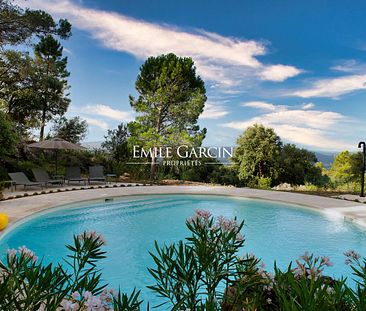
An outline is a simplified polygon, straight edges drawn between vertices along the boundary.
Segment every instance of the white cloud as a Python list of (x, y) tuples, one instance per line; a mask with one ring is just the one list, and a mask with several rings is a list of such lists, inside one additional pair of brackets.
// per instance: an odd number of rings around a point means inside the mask
[(46, 10), (53, 14), (70, 20), (74, 27), (87, 31), (107, 48), (131, 54), (140, 59), (144, 59), (149, 56), (172, 52), (178, 55), (192, 57), (197, 65), (197, 72), (206, 79), (223, 85), (224, 88), (239, 84), (246, 85), (242, 80), (248, 77), (265, 80), (276, 81), (283, 81), (288, 78), (298, 75), (302, 71), (296, 67), (278, 64), (270, 66), (259, 61), (257, 57), (266, 54), (266, 48), (263, 42), (222, 36), (218, 34), (201, 30), (187, 31), (171, 25), (154, 23), (136, 19), (117, 13), (87, 8), (67, 0), (31, 0), (27, 1), (17, 0), (18, 4)]
[(293, 77), (298, 75), (303, 71), (293, 66), (284, 65), (278, 64), (280, 65), (274, 65), (268, 66), (260, 73), (260, 77), (264, 80), (274, 81), (277, 82), (281, 82), (291, 77)]
[(359, 65), (360, 65), (357, 61), (353, 59), (348, 59), (350, 60), (345, 60), (336, 65), (333, 66), (329, 69), (336, 71), (348, 73), (353, 73), (358, 70)]
[[(282, 105), (273, 105), (266, 103), (270, 109), (259, 115), (244, 121), (235, 121), (222, 124), (222, 126), (239, 130), (244, 130), (248, 127), (258, 123), (274, 129), (280, 137), (287, 141), (298, 144), (314, 148), (326, 150), (338, 150), (351, 147), (351, 145), (339, 139), (340, 124), (344, 125), (349, 120), (343, 115), (339, 113), (330, 111), (308, 110), (292, 108)], [(251, 107), (264, 110), (260, 105), (251, 105)]]
[(334, 71), (350, 74), (359, 75), (364, 75), (366, 72), (366, 64), (365, 62), (361, 62), (357, 60), (353, 59), (346, 59), (348, 60), (338, 61), (336, 65), (332, 66), (330, 69)]
[(302, 105), (302, 109), (306, 110), (311, 109), (315, 107), (315, 104), (314, 104), (310, 102), (311, 103), (303, 103)]
[(112, 108), (111, 107), (106, 105), (99, 104), (97, 105), (88, 105), (83, 108), (82, 108), (84, 113), (89, 114), (97, 115), (105, 117), (122, 122), (126, 121), (130, 121), (133, 120), (132, 112), (124, 111)]
[(69, 111), (72, 114), (78, 114), (82, 115), (82, 118), (86, 120), (89, 124), (100, 128), (106, 130), (111, 127), (106, 121), (101, 119), (108, 119), (115, 120), (119, 122), (127, 122), (133, 120), (133, 116), (131, 112), (115, 109), (107, 105), (99, 104), (94, 105), (91, 104), (79, 107), (73, 106), (70, 106)]
[(200, 116), (200, 119), (217, 119), (229, 114), (229, 111), (226, 110), (225, 107), (219, 104), (215, 103), (207, 102), (205, 105), (204, 111), (203, 112)]
[[(321, 129), (327, 129), (334, 125), (339, 121), (344, 119), (343, 115), (335, 112), (329, 112), (309, 110), (281, 110), (263, 114), (257, 117), (254, 117), (245, 122), (249, 124), (261, 123), (269, 125), (274, 124), (304, 125), (314, 128)], [(242, 122), (241, 124), (246, 124)], [(248, 125), (243, 127), (250, 126)]]
[(288, 95), (292, 95), (304, 98), (317, 97), (326, 97), (335, 98), (342, 95), (356, 91), (366, 89), (366, 75), (348, 75), (348, 76), (326, 79), (321, 79), (314, 82), (310, 88), (294, 91)]
[(274, 111), (276, 108), (277, 107), (273, 104), (261, 101), (252, 101), (250, 102), (246, 102), (241, 104), (241, 106), (245, 107), (249, 107), (252, 108), (270, 111)]
[(71, 112), (82, 113), (84, 114), (96, 116), (103, 117), (115, 120), (122, 122), (127, 122), (133, 120), (133, 117), (132, 112), (115, 109), (107, 105), (99, 104), (94, 105), (90, 104), (85, 106), (79, 107), (71, 106), (70, 109)]
[(83, 117), (83, 119), (85, 119), (89, 125), (97, 126), (98, 127), (104, 130), (107, 130), (109, 127), (107, 123), (98, 119), (86, 117)]

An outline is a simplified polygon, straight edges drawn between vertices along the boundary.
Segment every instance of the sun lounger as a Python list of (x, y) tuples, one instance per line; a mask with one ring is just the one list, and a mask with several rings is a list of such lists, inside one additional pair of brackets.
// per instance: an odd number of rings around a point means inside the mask
[(86, 183), (86, 179), (81, 177), (81, 171), (80, 167), (76, 166), (72, 167), (67, 167), (66, 170), (66, 179), (68, 180), (68, 184), (71, 182), (77, 182), (81, 183), (82, 181), (85, 185)]
[(45, 186), (57, 184), (61, 186), (64, 182), (63, 179), (52, 179), (46, 171), (42, 169), (36, 168), (37, 169), (32, 169), (32, 171), (36, 181), (39, 182), (43, 183)]
[(24, 187), (25, 190), (27, 186), (41, 186), (39, 187), (43, 188), (43, 183), (39, 182), (34, 182), (30, 181), (26, 175), (22, 172), (17, 172), (13, 173), (8, 173), (9, 177), (15, 182), (15, 190), (17, 185), (23, 185)]
[(93, 181), (97, 181), (106, 182), (106, 175), (105, 177), (103, 170), (104, 172), (104, 167), (99, 165), (97, 166), (95, 166), (89, 167), (89, 183)]

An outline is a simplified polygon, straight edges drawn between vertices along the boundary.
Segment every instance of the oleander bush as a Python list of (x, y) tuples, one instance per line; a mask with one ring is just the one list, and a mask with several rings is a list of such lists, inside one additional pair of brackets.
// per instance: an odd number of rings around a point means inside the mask
[(104, 243), (103, 237), (93, 232), (85, 232), (78, 236), (74, 236), (74, 243), (66, 246), (70, 253), (65, 260), (66, 264), (62, 265), (45, 264), (30, 250), (23, 246), (17, 250), (13, 249), (8, 251), (6, 262), (0, 264), (0, 310), (7, 311), (19, 310), (23, 311), (34, 310), (50, 311), (63, 310), (67, 311), (78, 310), (97, 310), (101, 311), (114, 310), (122, 310), (129, 311), (138, 310), (141, 303), (138, 298), (139, 292), (134, 291), (129, 296), (120, 292), (116, 293), (101, 282), (101, 272), (97, 267), (98, 260), (105, 258), (105, 252), (101, 250)]
[(366, 310), (366, 259), (361, 259), (360, 255), (353, 251), (346, 252), (346, 263), (351, 265), (356, 284), (354, 288), (347, 286), (345, 278), (335, 279), (328, 276), (323, 273), (326, 267), (333, 265), (328, 257), (317, 257), (307, 252), (282, 271), (275, 263), (274, 274), (267, 272), (263, 263), (253, 255), (249, 254), (242, 257), (237, 256), (244, 245), (244, 238), (240, 233), (244, 223), (237, 223), (235, 219), (229, 220), (221, 217), (215, 220), (207, 211), (197, 211), (196, 215), (185, 223), (192, 234), (185, 241), (163, 246), (155, 245), (156, 251), (152, 254), (156, 267), (148, 269), (155, 280), (155, 285), (149, 286), (161, 299), (161, 306), (165, 306), (169, 310), (216, 310), (229, 311), (250, 310), (293, 311), (307, 310), (311, 311), (328, 310)]
[[(345, 252), (346, 264), (350, 264), (354, 279), (354, 286), (347, 285), (345, 278), (336, 279), (325, 275), (324, 270), (332, 264), (328, 257), (317, 257), (307, 252), (283, 270), (275, 264), (273, 273), (267, 272), (262, 261), (251, 254), (240, 256), (245, 240), (241, 233), (244, 223), (222, 217), (215, 218), (207, 211), (199, 210), (186, 223), (191, 235), (184, 240), (168, 245), (155, 243), (155, 251), (150, 253), (155, 265), (148, 269), (154, 281), (148, 288), (160, 298), (160, 303), (154, 307), (159, 310), (222, 311), (254, 311), (258, 310), (271, 311), (357, 311), (366, 310), (366, 259), (353, 251)], [(70, 253), (63, 264), (45, 264), (30, 250), (23, 246), (18, 249), (9, 250), (5, 262), (0, 264), (0, 310), (45, 311), (112, 311), (140, 311), (142, 302), (136, 289), (129, 295), (120, 292), (116, 293), (101, 281), (102, 274), (97, 266), (99, 260), (105, 258), (105, 252), (101, 249), (105, 243), (103, 237), (93, 232), (85, 232), (74, 237), (73, 244), (66, 246)], [(151, 309), (147, 301), (147, 310)]]

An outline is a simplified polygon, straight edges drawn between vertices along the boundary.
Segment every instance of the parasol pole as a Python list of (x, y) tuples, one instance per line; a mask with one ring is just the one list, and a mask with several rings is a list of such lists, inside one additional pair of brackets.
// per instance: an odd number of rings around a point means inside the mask
[(56, 175), (58, 175), (58, 149), (56, 149)]

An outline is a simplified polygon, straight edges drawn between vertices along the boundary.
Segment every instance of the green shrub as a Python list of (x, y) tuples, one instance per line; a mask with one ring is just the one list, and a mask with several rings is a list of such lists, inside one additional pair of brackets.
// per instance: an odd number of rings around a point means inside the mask
[(264, 265), (253, 255), (237, 256), (244, 244), (244, 240), (240, 233), (244, 223), (238, 224), (235, 219), (229, 220), (221, 217), (216, 220), (206, 211), (198, 210), (193, 218), (189, 219), (186, 224), (191, 234), (186, 240), (168, 245), (160, 246), (155, 242), (155, 252), (151, 254), (156, 266), (148, 270), (155, 280), (155, 284), (148, 287), (161, 297), (160, 306), (164, 305), (171, 310), (219, 310), (223, 311), (242, 310), (294, 311), (313, 310), (347, 311), (366, 310), (366, 259), (360, 259), (360, 255), (352, 251), (346, 253), (346, 263), (350, 264), (356, 281), (356, 287), (348, 287), (344, 278), (335, 279), (324, 274), (326, 268), (333, 265), (328, 257), (317, 257), (307, 252), (284, 270), (279, 269), (275, 263), (274, 274), (264, 271)]
[(178, 310), (205, 310), (216, 310), (224, 294), (222, 285), (230, 286), (231, 280), (235, 275), (235, 270), (244, 260), (237, 257), (237, 253), (244, 243), (244, 239), (240, 232), (244, 223), (239, 224), (234, 220), (229, 221), (223, 218), (215, 221), (208, 212), (199, 210), (196, 215), (185, 223), (192, 234), (186, 241), (182, 241), (161, 247), (155, 242), (156, 254), (150, 253), (156, 265), (155, 269), (150, 267), (149, 271), (157, 283), (148, 287), (161, 297), (162, 304), (169, 304), (169, 309)]
[(250, 188), (258, 188), (258, 178), (256, 177), (255, 177), (248, 179), (246, 182), (246, 186)]
[(319, 191), (319, 187), (313, 184), (309, 183), (305, 183), (305, 185), (301, 185), (296, 187), (295, 190), (299, 191), (310, 192), (314, 192)]
[[(322, 274), (325, 267), (332, 265), (328, 257), (317, 258), (307, 252), (296, 261), (296, 267), (293, 268), (291, 264), (285, 271), (281, 271), (278, 267), (275, 266), (275, 275), (273, 284), (273, 288), (278, 305), (281, 310), (350, 310), (348, 304), (348, 289), (345, 283), (345, 279), (335, 280)], [(301, 309), (297, 308), (301, 305)]]
[(114, 294), (113, 290), (106, 290), (107, 285), (101, 283), (101, 274), (96, 265), (99, 260), (105, 258), (105, 252), (101, 250), (104, 243), (103, 237), (93, 232), (86, 232), (74, 237), (74, 243), (66, 246), (70, 253), (66, 260), (67, 270), (61, 265), (44, 264), (36, 257), (35, 253), (23, 246), (17, 250), (13, 249), (8, 251), (6, 262), (0, 262), (0, 271), (1, 275), (0, 284), (0, 310), (46, 310), (50, 311), (63, 310), (105, 310), (136, 311), (140, 309), (139, 292), (133, 291), (131, 295), (127, 295), (120, 292)]
[(351, 182), (348, 182), (336, 185), (335, 190), (339, 192), (357, 193), (359, 193), (361, 189), (360, 182), (356, 182), (355, 181)]
[(240, 186), (243, 184), (238, 177), (238, 173), (236, 169), (232, 167), (223, 165), (220, 165), (217, 169), (212, 172), (209, 177), (211, 183), (214, 183), (224, 185), (229, 185)]
[(261, 189), (270, 189), (271, 187), (272, 179), (269, 177), (260, 177), (258, 180), (258, 188)]

